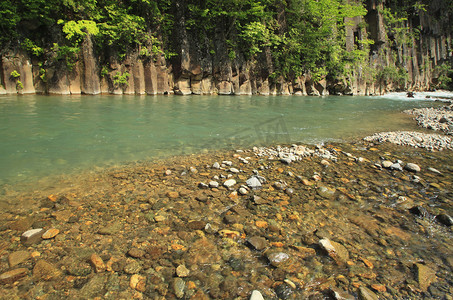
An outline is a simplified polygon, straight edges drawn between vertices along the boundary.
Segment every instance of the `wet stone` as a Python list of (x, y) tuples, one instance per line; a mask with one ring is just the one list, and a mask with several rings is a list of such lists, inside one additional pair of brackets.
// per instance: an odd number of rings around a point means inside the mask
[(96, 273), (100, 273), (105, 271), (106, 269), (104, 262), (100, 256), (95, 253), (93, 253), (90, 257), (90, 262), (94, 269)]
[(436, 281), (437, 277), (436, 278), (436, 273), (434, 270), (427, 266), (420, 263), (415, 264), (415, 265), (417, 280), (422, 291), (427, 291), (428, 288), (431, 284), (432, 283)]
[(58, 229), (53, 228), (48, 230), (42, 235), (42, 239), (51, 239), (55, 237), (55, 236), (59, 234), (60, 230)]
[(450, 216), (446, 214), (439, 214), (436, 218), (440, 223), (446, 226), (452, 226), (453, 224), (453, 217)]
[(386, 161), (382, 161), (381, 165), (383, 165), (381, 166), (388, 169), (389, 167), (390, 169), (393, 164), (391, 161), (385, 160)]
[(420, 172), (421, 170), (421, 169), (417, 164), (411, 163), (407, 163), (404, 168), (409, 171), (414, 172)]
[(273, 252), (266, 255), (269, 261), (273, 266), (277, 267), (288, 260), (289, 259), (289, 255), (287, 253), (281, 252)]
[(246, 181), (246, 185), (250, 188), (255, 189), (261, 188), (262, 186), (262, 184), (258, 178), (254, 176), (252, 176)]
[(145, 253), (145, 251), (137, 248), (131, 248), (128, 252), (127, 254), (132, 257), (135, 258), (140, 258), (144, 257)]
[(14, 282), (27, 275), (28, 273), (28, 269), (24, 268), (20, 268), (12, 270), (2, 273), (0, 276), (0, 283), (5, 284), (13, 283)]
[(395, 163), (391, 165), (390, 168), (392, 170), (402, 171), (403, 169), (400, 163)]
[(336, 190), (334, 189), (323, 186), (319, 186), (317, 190), (318, 194), (322, 197), (326, 199), (332, 199), (334, 197)]
[(233, 187), (236, 183), (236, 180), (232, 179), (228, 179), (230, 180), (226, 180), (223, 185), (228, 188), (229, 188)]
[(248, 242), (252, 247), (253, 248), (259, 251), (264, 250), (267, 246), (267, 241), (265, 238), (258, 236), (253, 236), (247, 239)]
[(277, 295), (279, 299), (290, 299), (292, 295), (294, 292), (291, 287), (287, 284), (286, 283), (282, 283), (275, 288), (275, 292)]
[(379, 299), (376, 294), (369, 289), (365, 287), (361, 286), (359, 289), (359, 299), (362, 300), (377, 300)]
[(30, 258), (30, 253), (26, 251), (18, 251), (11, 253), (8, 257), (8, 262), (10, 267), (14, 267), (14, 266), (18, 265), (23, 262)]
[(220, 164), (217, 162), (215, 162), (212, 166), (212, 168), (216, 169), (220, 169)]
[(257, 290), (253, 290), (251, 296), (249, 300), (264, 300), (264, 297), (262, 296), (261, 292)]
[(106, 235), (113, 235), (120, 231), (122, 227), (121, 223), (118, 221), (107, 225), (99, 230), (99, 234)]
[(142, 268), (141, 264), (135, 260), (129, 260), (127, 264), (124, 267), (124, 272), (128, 274), (134, 274), (139, 273)]
[(209, 187), (211, 188), (215, 188), (219, 187), (219, 183), (216, 181), (210, 181), (209, 183)]
[(205, 228), (206, 224), (206, 222), (202, 221), (190, 221), (187, 225), (189, 229), (196, 230), (203, 230)]
[(184, 294), (185, 283), (183, 279), (179, 278), (175, 278), (173, 282), (173, 289), (176, 296), (176, 297), (180, 299), (183, 298)]
[(166, 193), (166, 196), (171, 199), (175, 199), (179, 197), (179, 193), (175, 191), (170, 191)]
[(54, 266), (54, 265), (43, 260), (39, 260), (35, 265), (33, 269), (33, 277), (37, 279), (38, 280), (50, 280), (56, 278), (57, 278), (62, 275), (61, 271)]
[(190, 272), (185, 265), (179, 265), (176, 269), (176, 273), (178, 277), (185, 277), (189, 276)]
[(42, 239), (42, 234), (44, 233), (44, 229), (40, 228), (36, 229), (29, 230), (23, 233), (21, 237), (21, 242), (25, 245), (30, 245), (35, 244), (41, 241)]
[(248, 194), (248, 190), (243, 187), (241, 187), (242, 188), (239, 188), (238, 192), (240, 193), (238, 194), (244, 195)]

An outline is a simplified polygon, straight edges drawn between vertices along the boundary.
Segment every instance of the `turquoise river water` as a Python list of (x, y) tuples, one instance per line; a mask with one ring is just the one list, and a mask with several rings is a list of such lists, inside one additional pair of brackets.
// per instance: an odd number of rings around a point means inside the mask
[(341, 97), (259, 96), (77, 96), (45, 96), (32, 95), (28, 96), (0, 96), (0, 186), (32, 181), (45, 176), (74, 173), (126, 163), (201, 152), (211, 149), (237, 148), (276, 143), (320, 143), (333, 140), (338, 141), (361, 137), (374, 132), (415, 128), (414, 122), (400, 111), (408, 108), (427, 106), (427, 101), (422, 99), (409, 100), (404, 97), (389, 96), (383, 97)]

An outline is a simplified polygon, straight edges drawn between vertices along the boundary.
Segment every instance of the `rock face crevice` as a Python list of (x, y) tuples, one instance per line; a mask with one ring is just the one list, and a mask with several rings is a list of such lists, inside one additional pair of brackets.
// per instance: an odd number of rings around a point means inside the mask
[[(439, 75), (435, 67), (444, 63), (453, 64), (453, 56), (451, 35), (435, 17), (437, 11), (442, 9), (442, 0), (432, 1), (426, 11), (421, 11), (418, 16), (407, 19), (404, 25), (410, 33), (419, 32), (418, 37), (411, 35), (403, 42), (399, 42), (387, 25), (382, 11), (384, 7), (383, 1), (375, 0), (367, 0), (366, 7), (368, 12), (366, 16), (346, 19), (345, 46), (348, 52), (360, 46), (360, 42), (368, 39), (372, 41), (366, 64), (359, 66), (352, 66), (348, 75), (334, 80), (326, 78), (315, 81), (309, 73), (290, 79), (272, 76), (274, 66), (271, 51), (267, 48), (253, 60), (247, 59), (239, 51), (235, 56), (230, 55), (227, 42), (235, 32), (216, 27), (215, 37), (211, 40), (194, 30), (187, 30), (184, 14), (187, 9), (185, 1), (175, 1), (176, 20), (172, 42), (177, 56), (167, 61), (163, 53), (155, 53), (151, 56), (140, 55), (140, 49), (129, 52), (123, 60), (119, 61), (113, 56), (107, 58), (109, 67), (105, 71), (105, 62), (96, 51), (94, 39), (88, 34), (81, 45), (81, 49), (74, 64), (69, 68), (66, 61), (53, 57), (43, 64), (22, 50), (12, 50), (1, 55), (0, 66), (0, 94), (27, 94), (31, 93), (68, 95), (73, 94), (119, 94), (156, 95), (160, 94), (197, 95), (307, 95), (320, 96), (332, 94), (339, 95), (375, 95), (397, 90), (428, 90), (433, 88)], [(405, 76), (396, 83), (385, 76), (385, 70), (404, 70)], [(285, 23), (283, 9), (279, 21)], [(123, 75), (123, 81), (118, 80), (119, 75)], [(13, 77), (12, 72), (20, 76)]]

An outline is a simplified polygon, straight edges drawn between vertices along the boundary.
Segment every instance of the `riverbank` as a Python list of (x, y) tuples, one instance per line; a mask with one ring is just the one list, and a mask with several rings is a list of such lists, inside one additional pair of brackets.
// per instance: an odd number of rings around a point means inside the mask
[[(85, 176), (74, 177), (64, 185), (49, 189), (9, 195), (9, 203), (17, 202), (23, 204), (5, 207), (0, 214), (0, 292), (4, 298), (50, 299), (249, 299), (255, 289), (266, 299), (322, 299), (326, 296), (336, 299), (367, 299), (388, 298), (422, 299), (429, 298), (450, 299), (453, 292), (453, 251), (451, 247), (453, 206), (450, 186), (453, 180), (452, 151), (401, 146), (373, 141), (358, 141), (352, 143), (330, 144), (314, 146), (291, 145), (216, 152), (200, 155), (180, 156), (156, 162), (111, 169)], [(256, 292), (253, 299), (260, 299)]]

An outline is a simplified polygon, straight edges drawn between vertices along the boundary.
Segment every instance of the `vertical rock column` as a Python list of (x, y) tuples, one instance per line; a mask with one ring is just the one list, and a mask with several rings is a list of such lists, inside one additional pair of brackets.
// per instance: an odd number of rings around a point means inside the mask
[(99, 68), (97, 62), (94, 51), (92, 39), (90, 35), (87, 36), (82, 44), (82, 49), (81, 56), (82, 60), (81, 71), (81, 92), (85, 94), (92, 94), (90, 95), (100, 94), (101, 91), (100, 86)]

